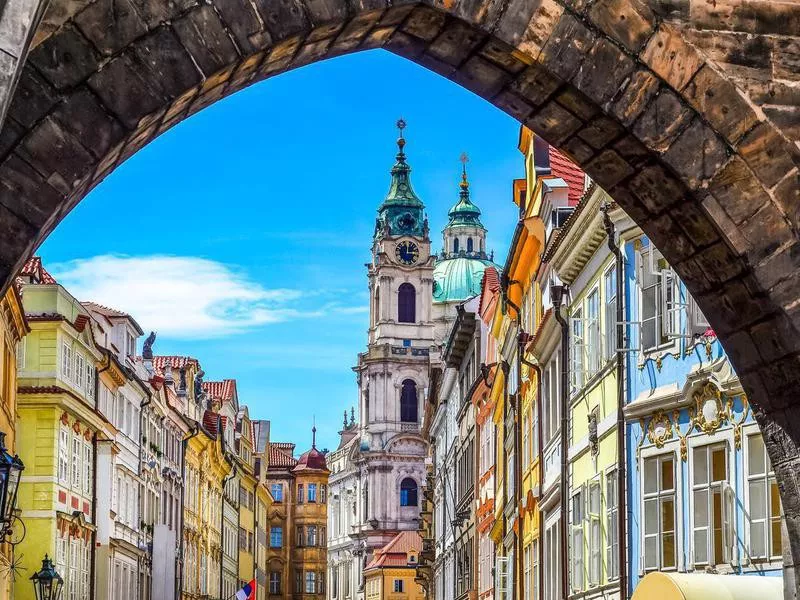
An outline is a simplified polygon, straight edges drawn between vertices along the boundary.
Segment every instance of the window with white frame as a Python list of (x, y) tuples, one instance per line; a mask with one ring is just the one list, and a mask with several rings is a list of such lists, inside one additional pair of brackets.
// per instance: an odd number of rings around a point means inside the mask
[(612, 360), (615, 356), (618, 347), (617, 338), (617, 274), (616, 265), (612, 265), (605, 273), (603, 277), (604, 295), (604, 336), (605, 360)]
[(606, 527), (607, 579), (612, 580), (619, 578), (619, 510), (617, 488), (618, 490), (617, 470), (610, 470), (606, 476), (606, 496), (605, 501)]
[(497, 556), (495, 559), (495, 598), (498, 600), (506, 600), (511, 597), (511, 588), (509, 562), (509, 557)]
[(572, 496), (570, 510), (571, 534), (570, 544), (572, 556), (572, 565), (570, 581), (572, 591), (582, 591), (584, 587), (584, 526), (583, 522), (584, 518), (584, 491), (582, 486)]
[(581, 307), (574, 309), (571, 319), (570, 354), (571, 363), (570, 368), (571, 382), (572, 392), (574, 393), (581, 389), (584, 383), (585, 367), (585, 341), (584, 332), (583, 309)]
[(560, 400), (559, 396), (560, 386), (560, 377), (558, 351), (556, 350), (553, 357), (549, 362), (543, 372), (542, 390), (544, 421), (545, 426), (544, 429), (545, 443), (547, 443), (553, 438), (560, 428)]
[(65, 342), (62, 346), (62, 352), (61, 373), (64, 380), (71, 381), (72, 377), (72, 362), (73, 362), (71, 345)]
[(781, 503), (776, 478), (761, 434), (757, 433), (747, 436), (747, 470), (748, 502), (747, 513), (749, 521), (749, 554), (752, 561), (779, 560), (782, 555), (781, 516)]
[(71, 435), (69, 427), (62, 423), (59, 428), (59, 451), (58, 473), (59, 483), (67, 487), (70, 482), (70, 455)]
[(85, 496), (90, 496), (92, 493), (93, 477), (93, 463), (92, 444), (88, 441), (84, 440), (83, 447), (83, 492)]
[(545, 565), (545, 575), (544, 598), (551, 599), (555, 599), (561, 597), (561, 580), (560, 529), (559, 521), (555, 521), (545, 529), (545, 554), (549, 559)]
[(71, 475), (71, 487), (77, 491), (81, 490), (81, 484), (82, 476), (81, 472), (82, 454), (82, 447), (81, 438), (78, 433), (73, 432), (72, 438)]
[[(665, 322), (667, 315), (667, 300), (664, 296), (664, 289), (672, 290), (672, 285), (677, 279), (665, 260), (651, 244), (643, 248), (639, 254), (639, 277), (640, 299), (639, 313), (640, 329), (640, 342), (641, 350), (646, 353), (652, 351), (670, 341), (665, 331), (669, 327)], [(662, 283), (663, 277), (668, 284)]]
[(589, 586), (596, 586), (600, 584), (601, 563), (602, 559), (601, 520), (601, 486), (599, 478), (589, 482), (588, 509), (589, 541), (589, 563), (588, 567), (589, 581)]
[(728, 450), (726, 444), (716, 444), (692, 448), (692, 491), (693, 563), (695, 567), (712, 566), (728, 563), (731, 559), (733, 542), (733, 508), (728, 480)]
[(531, 600), (532, 596), (532, 545), (530, 544), (524, 548), (524, 569), (523, 592), (523, 596), (524, 600)]
[(530, 425), (529, 410), (523, 412), (522, 423), (522, 455), (521, 459), (522, 461), (521, 465), (524, 472), (528, 467), (530, 462)]
[(595, 288), (589, 294), (586, 301), (586, 366), (587, 378), (599, 371), (601, 359), (600, 326), (599, 314), (600, 306), (600, 299), (599, 290)]
[(676, 517), (675, 496), (676, 498), (674, 454), (668, 454), (645, 458), (643, 462), (643, 541), (644, 567), (646, 571), (674, 569), (676, 565), (675, 529)]
[(316, 572), (305, 572), (305, 593), (312, 594), (316, 593)]
[(535, 539), (531, 545), (532, 562), (531, 577), (531, 600), (539, 600), (540, 596), (539, 553), (539, 540)]

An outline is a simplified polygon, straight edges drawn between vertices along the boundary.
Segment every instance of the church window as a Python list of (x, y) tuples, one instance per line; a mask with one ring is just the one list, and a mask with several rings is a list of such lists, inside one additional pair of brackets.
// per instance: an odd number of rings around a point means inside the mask
[(401, 421), (415, 423), (418, 421), (418, 405), (416, 383), (410, 379), (405, 379), (402, 384), (400, 403), (401, 407)]
[(471, 253), (472, 251), (473, 253), (473, 240), (470, 236), (468, 239), (467, 237), (467, 252)]
[(297, 487), (297, 503), (302, 504), (304, 501), (304, 486), (300, 483)]
[(400, 491), (400, 502), (401, 506), (418, 506), (418, 488), (416, 482), (411, 478), (406, 478), (401, 482)]
[(413, 285), (409, 283), (404, 283), (399, 286), (398, 293), (398, 321), (402, 323), (414, 323), (416, 319), (415, 316), (416, 291)]
[(453, 251), (454, 253), (458, 253), (459, 251), (459, 239), (457, 238), (455, 238), (453, 242)]

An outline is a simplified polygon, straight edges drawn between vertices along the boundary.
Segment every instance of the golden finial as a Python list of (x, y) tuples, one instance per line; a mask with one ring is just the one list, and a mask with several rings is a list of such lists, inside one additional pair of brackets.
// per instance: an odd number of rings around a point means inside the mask
[(462, 164), (462, 181), (460, 185), (461, 189), (467, 189), (469, 186), (467, 175), (466, 166), (469, 161), (469, 157), (467, 153), (463, 152), (460, 157), (460, 161)]

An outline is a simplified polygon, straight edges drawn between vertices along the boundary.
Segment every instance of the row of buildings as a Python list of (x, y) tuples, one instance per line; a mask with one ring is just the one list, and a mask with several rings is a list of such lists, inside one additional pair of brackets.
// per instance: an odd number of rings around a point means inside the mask
[(36, 256), (23, 267), (14, 285), (2, 298), (2, 407), (0, 425), (7, 455), (17, 454), (22, 470), (16, 498), (4, 522), (0, 561), (0, 599), (33, 600), (35, 591), (29, 577), (40, 569), (46, 556), (62, 579), (64, 600), (124, 600), (229, 599), (248, 582), (255, 581), (256, 598), (300, 595), (323, 598), (325, 594), (326, 491), (328, 472), (324, 456), (315, 446), (296, 458), (293, 444), (270, 442), (270, 421), (251, 419), (246, 405), (240, 401), (235, 380), (205, 381), (200, 361), (189, 356), (155, 356), (153, 332), (142, 341), (144, 331), (131, 315), (91, 302), (81, 302), (53, 278)]
[[(401, 121), (397, 161), (392, 171), (390, 191), (379, 207), (368, 274), (371, 303), (368, 343), (355, 368), (359, 386), (359, 421), (345, 417), (339, 448), (329, 455), (331, 500), (328, 515), (328, 599), (363, 599), (616, 599), (647, 596), (648, 573), (704, 574), (705, 595), (732, 584), (725, 575), (757, 575), (736, 579), (735, 588), (746, 597), (781, 597), (782, 519), (778, 488), (761, 435), (734, 369), (705, 317), (673, 269), (633, 220), (564, 156), (522, 127), (519, 142), (527, 176), (513, 183), (513, 209), (519, 216), (504, 264), (496, 264), (486, 250), (486, 234), (464, 170), (457, 200), (449, 212), (440, 252), (433, 254), (423, 203), (412, 190)], [(688, 206), (685, 230), (692, 232)]]

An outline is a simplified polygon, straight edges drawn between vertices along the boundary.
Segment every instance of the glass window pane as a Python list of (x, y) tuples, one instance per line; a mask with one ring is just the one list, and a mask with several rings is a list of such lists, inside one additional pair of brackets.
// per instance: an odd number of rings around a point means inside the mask
[(781, 523), (780, 519), (774, 519), (771, 524), (771, 556), (780, 556), (782, 552)]
[(657, 459), (653, 458), (649, 458), (644, 460), (644, 490), (645, 494), (654, 493), (658, 491), (658, 486), (657, 482), (658, 478), (658, 468)]
[(674, 508), (674, 502), (672, 498), (665, 499), (662, 499), (661, 506), (661, 531), (664, 533), (674, 531), (675, 527)]
[(661, 491), (666, 491), (674, 489), (674, 463), (672, 457), (666, 457), (662, 460), (661, 467)]
[(763, 480), (749, 481), (749, 501), (750, 505), (749, 510), (751, 520), (758, 520), (766, 518), (766, 491), (764, 487)]
[(716, 448), (712, 451), (712, 481), (723, 481), (727, 480), (727, 468), (726, 461), (727, 453), (726, 448), (722, 447)]
[(645, 569), (653, 569), (658, 568), (658, 544), (657, 546), (658, 536), (645, 537), (644, 547), (645, 553)]
[(706, 529), (701, 529), (694, 532), (694, 560), (696, 564), (707, 563), (708, 559), (708, 538)]
[(708, 482), (707, 448), (695, 448), (693, 452), (693, 480), (694, 484), (702, 484)]
[(748, 474), (752, 475), (765, 473), (766, 461), (765, 463), (766, 454), (763, 439), (761, 435), (752, 435), (748, 437)]
[(765, 531), (765, 524), (762, 520), (758, 522), (752, 522), (750, 526), (750, 549), (751, 555), (755, 558), (762, 558), (766, 556)]
[(674, 534), (666, 534), (662, 536), (662, 568), (675, 568), (675, 538)]
[(645, 530), (646, 535), (658, 533), (658, 503), (657, 499), (653, 499), (649, 500), (646, 500), (644, 504)]
[(709, 522), (708, 507), (708, 489), (696, 490), (693, 494), (694, 503), (693, 510), (693, 514), (695, 527), (707, 526)]
[(770, 493), (770, 515), (774, 517), (779, 516), (781, 512), (780, 501), (780, 496), (778, 487), (776, 481), (772, 480), (769, 485)]

